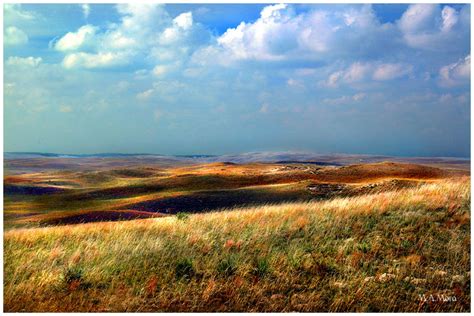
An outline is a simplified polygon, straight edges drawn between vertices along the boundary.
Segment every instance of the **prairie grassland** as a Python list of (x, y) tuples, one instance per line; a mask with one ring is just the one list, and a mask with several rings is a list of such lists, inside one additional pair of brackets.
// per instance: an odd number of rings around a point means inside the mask
[(4, 311), (124, 311), (393, 311), (470, 311), (470, 176), (422, 184), (416, 187), (355, 197), (337, 198), (325, 201), (271, 205), (209, 213), (110, 223), (96, 223), (29, 229), (13, 229), (4, 233)]
[(6, 229), (22, 227), (31, 227), (99, 221), (154, 217), (159, 213), (165, 215), (180, 212), (190, 212), (194, 213), (225, 208), (251, 206), (289, 202), (300, 202), (315, 199), (326, 199), (330, 197), (372, 194), (376, 192), (411, 186), (417, 183), (469, 175), (469, 171), (460, 169), (442, 169), (421, 165), (402, 163), (386, 162), (335, 167), (310, 164), (269, 164), (261, 163), (245, 164), (215, 163), (180, 166), (146, 166), (138, 164), (132, 168), (119, 168), (107, 169), (107, 159), (100, 168), (79, 171), (72, 169), (53, 171), (45, 169), (34, 172), (21, 173), (17, 170), (4, 178), (4, 222)]

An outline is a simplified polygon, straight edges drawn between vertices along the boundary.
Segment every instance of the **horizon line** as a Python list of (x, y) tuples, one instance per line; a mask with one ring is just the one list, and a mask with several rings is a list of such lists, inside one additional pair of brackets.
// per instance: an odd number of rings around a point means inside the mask
[(321, 153), (309, 151), (254, 151), (234, 153), (216, 154), (172, 154), (150, 153), (134, 153), (112, 152), (107, 152), (85, 153), (75, 154), (51, 152), (25, 151), (4, 151), (3, 154), (26, 154), (31, 154), (57, 156), (101, 156), (110, 155), (133, 156), (153, 156), (176, 157), (190, 157), (194, 156), (205, 157), (213, 157), (237, 155), (254, 154), (276, 154), (280, 153), (297, 154), (327, 155), (337, 155), (360, 156), (383, 157), (413, 158), (438, 158), (461, 159), (471, 159), (471, 156), (438, 156), (400, 155), (377, 154), (363, 153), (340, 153), (342, 152)]

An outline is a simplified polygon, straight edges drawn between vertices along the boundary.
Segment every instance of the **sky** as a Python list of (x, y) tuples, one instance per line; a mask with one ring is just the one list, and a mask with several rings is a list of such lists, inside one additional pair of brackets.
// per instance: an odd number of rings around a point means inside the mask
[(356, 153), (404, 156), (437, 156), (470, 157), (470, 5), (438, 4), (395, 5), (253, 4), (172, 4), (168, 5), (152, 4), (4, 4), (4, 151), (50, 152), (75, 154), (115, 152), (126, 153), (189, 154), (216, 154), (270, 151), (303, 151), (319, 153)]

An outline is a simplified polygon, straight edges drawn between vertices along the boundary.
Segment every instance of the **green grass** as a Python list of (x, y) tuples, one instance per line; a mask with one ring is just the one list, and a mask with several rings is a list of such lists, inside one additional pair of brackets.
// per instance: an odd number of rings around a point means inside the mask
[[(4, 233), (4, 311), (118, 311), (366, 311), (470, 311), (470, 178), (443, 180), (413, 188), (349, 198), (337, 198), (326, 201), (272, 205), (187, 216), (186, 220), (174, 217), (123, 222), (26, 229), (13, 229)], [(420, 302), (420, 295), (456, 298), (448, 302)]]

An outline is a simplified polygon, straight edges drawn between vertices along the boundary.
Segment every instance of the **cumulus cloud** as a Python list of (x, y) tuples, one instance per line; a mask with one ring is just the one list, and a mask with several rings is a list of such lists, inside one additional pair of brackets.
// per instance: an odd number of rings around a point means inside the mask
[(23, 67), (30, 67), (34, 68), (39, 66), (39, 65), (42, 61), (42, 57), (24, 57), (26, 58), (14, 56), (8, 58), (6, 63), (8, 66)]
[(291, 5), (281, 4), (267, 6), (261, 11), (259, 19), (252, 23), (242, 22), (235, 28), (230, 28), (223, 34), (217, 38), (216, 42), (196, 52), (193, 57), (195, 63), (208, 64), (217, 62), (226, 65), (242, 60), (271, 61), (306, 60), (336, 59), (340, 57), (355, 56), (362, 56), (374, 51), (373, 48), (381, 46), (396, 29), (393, 25), (380, 23), (370, 5), (356, 6), (344, 6), (334, 10), (316, 9), (297, 14)]
[[(92, 7), (95, 14), (111, 19), (97, 24), (91, 20), (85, 21), (80, 6), (73, 5), (76, 14), (69, 16), (65, 6), (58, 7), (58, 14), (29, 24), (6, 24), (5, 28), (13, 26), (24, 31), (36, 45), (6, 48), (5, 65), (5, 92), (10, 126), (30, 108), (42, 109), (45, 104), (50, 106), (41, 117), (50, 121), (48, 133), (54, 135), (58, 128), (54, 123), (74, 117), (66, 114), (69, 110), (87, 117), (73, 130), (83, 136), (84, 129), (99, 136), (101, 129), (89, 131), (106, 117), (109, 125), (119, 127), (131, 112), (141, 123), (125, 134), (130, 136), (131, 143), (145, 135), (178, 135), (173, 140), (197, 133), (204, 139), (209, 137), (198, 128), (210, 123), (225, 133), (229, 129), (243, 142), (253, 138), (241, 135), (262, 135), (262, 143), (272, 141), (260, 132), (262, 127), (287, 139), (285, 131), (290, 130), (297, 140), (311, 139), (308, 149), (318, 146), (315, 134), (322, 140), (332, 136), (326, 132), (339, 128), (341, 137), (354, 136), (353, 131), (365, 127), (367, 132), (380, 138), (383, 143), (402, 130), (411, 135), (420, 135), (421, 126), (447, 126), (438, 122), (449, 121), (454, 131), (467, 127), (470, 94), (468, 87), (470, 58), (466, 24), (469, 6), (455, 5), (431, 6), (415, 10), (410, 6), (402, 21), (385, 23), (387, 16), (369, 5), (266, 5), (256, 19), (246, 21), (247, 13), (227, 30), (221, 30), (221, 19), (213, 9), (201, 17), (191, 6), (188, 13), (157, 5), (125, 5)], [(173, 124), (153, 124), (154, 112), (158, 107), (157, 117), (173, 118)], [(407, 40), (418, 36), (428, 38), (424, 46), (416, 46)], [(430, 96), (406, 100), (410, 93)], [(46, 47), (48, 38), (58, 38), (47, 51)], [(24, 133), (22, 129), (9, 129), (11, 135)], [(450, 140), (458, 136), (444, 129)], [(29, 139), (37, 139), (41, 134), (35, 131)], [(446, 87), (440, 95), (437, 83)], [(329, 139), (328, 143), (339, 143), (340, 139)], [(42, 127), (44, 122), (36, 120), (35, 125)], [(317, 128), (309, 137), (307, 130)], [(89, 72), (72, 69), (94, 69)], [(44, 25), (54, 30), (43, 31)]]
[(459, 18), (459, 14), (456, 10), (451, 7), (447, 6), (445, 6), (442, 11), (441, 14), (442, 18), (442, 22), (441, 31), (444, 32), (449, 32), (458, 22)]
[(453, 46), (466, 45), (464, 39), (470, 28), (470, 15), (469, 6), (464, 6), (458, 11), (454, 8), (447, 5), (443, 7), (437, 4), (412, 4), (404, 13), (397, 23), (406, 44), (414, 48), (430, 50), (453, 49)]
[(435, 4), (413, 4), (406, 10), (402, 16), (399, 21), (399, 26), (402, 31), (408, 34), (409, 33), (421, 32), (425, 31), (430, 30), (434, 27), (434, 18), (438, 12), (438, 6)]
[(172, 25), (166, 28), (161, 34), (159, 39), (159, 43), (163, 45), (167, 45), (175, 43), (179, 41), (186, 33), (186, 32), (190, 30), (193, 24), (193, 18), (191, 12), (187, 12), (181, 14), (172, 20)]
[(189, 29), (193, 24), (193, 19), (192, 14), (191, 12), (187, 12), (181, 14), (175, 18), (173, 20), (173, 24), (180, 28), (184, 29), (185, 30)]
[[(209, 65), (217, 63), (228, 66), (240, 61), (278, 62), (297, 61), (332, 61), (349, 58), (358, 59), (383, 58), (386, 51), (402, 51), (408, 47), (424, 50), (440, 50), (455, 51), (460, 47), (468, 48), (465, 38), (469, 35), (470, 23), (470, 6), (463, 6), (458, 9), (448, 5), (422, 4), (411, 5), (396, 23), (381, 23), (370, 5), (332, 7), (329, 9), (319, 8), (299, 13), (295, 12), (291, 4), (268, 5), (260, 12), (260, 17), (254, 22), (241, 22), (237, 27), (231, 28), (216, 38), (214, 43), (200, 49), (194, 53), (193, 60), (196, 64)], [(380, 79), (385, 77), (380, 73)]]
[(447, 87), (468, 83), (470, 78), (470, 70), (471, 66), (470, 59), (470, 54), (464, 58), (448, 65), (441, 67), (439, 71), (440, 79), (440, 85)]
[(4, 44), (9, 46), (22, 45), (26, 44), (28, 41), (28, 37), (26, 33), (20, 29), (14, 26), (11, 26), (4, 29)]
[[(109, 24), (104, 30), (89, 24), (80, 27), (77, 31), (67, 33), (56, 42), (54, 46), (56, 50), (64, 52), (63, 66), (68, 69), (77, 68), (102, 68), (128, 65), (138, 61), (158, 65), (154, 73), (159, 76), (172, 69), (193, 52), (192, 48), (197, 46), (206, 41), (211, 37), (211, 32), (198, 23), (194, 23), (192, 13), (188, 12), (182, 13), (173, 18), (168, 13), (161, 4), (140, 4), (120, 4), (115, 7), (120, 17), (119, 23)], [(173, 67), (169, 65), (162, 65), (173, 63)]]
[(410, 65), (403, 64), (401, 63), (397, 63), (393, 64), (387, 63), (388, 64), (383, 64), (376, 66), (373, 75), (373, 79), (380, 81), (390, 80), (402, 77), (411, 73), (414, 68)]
[(81, 27), (75, 32), (70, 32), (64, 35), (55, 45), (56, 49), (66, 53), (62, 63), (64, 67), (68, 69), (77, 68), (85, 68), (89, 69), (98, 68), (104, 68), (125, 65), (133, 61), (134, 57), (142, 55), (153, 39), (154, 28), (159, 28), (170, 19), (161, 5), (155, 4), (119, 4), (115, 7), (120, 16), (120, 23), (111, 24), (104, 30), (100, 33), (98, 27), (88, 24)]
[(253, 23), (242, 22), (235, 28), (230, 28), (223, 34), (217, 38), (216, 43), (201, 50), (195, 54), (194, 59), (198, 62), (205, 62), (217, 59), (223, 64), (237, 60), (253, 59), (258, 60), (280, 60), (284, 59), (285, 55), (298, 46), (297, 37), (301, 18), (291, 18), (294, 14), (292, 8), (285, 4), (267, 6), (261, 11), (259, 19)]
[(408, 64), (402, 63), (366, 62), (355, 62), (345, 69), (339, 70), (330, 74), (325, 83), (326, 86), (335, 88), (342, 83), (350, 84), (369, 80), (380, 81), (392, 80), (406, 76), (412, 73), (413, 69), (413, 66)]
[(91, 25), (84, 25), (77, 30), (77, 32), (70, 32), (65, 35), (56, 42), (54, 46), (56, 50), (63, 51), (68, 51), (77, 50), (83, 46), (86, 45), (93, 39), (96, 32), (97, 28)]
[(66, 69), (79, 68), (93, 69), (96, 68), (105, 68), (123, 65), (127, 63), (127, 56), (121, 53), (107, 52), (94, 54), (81, 52), (68, 54), (63, 60), (63, 65)]

